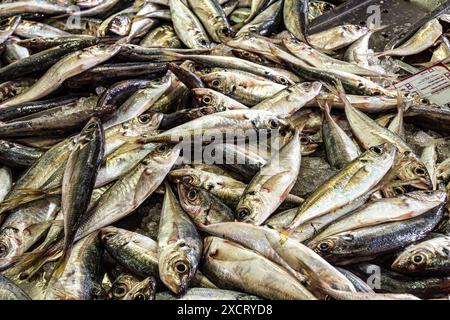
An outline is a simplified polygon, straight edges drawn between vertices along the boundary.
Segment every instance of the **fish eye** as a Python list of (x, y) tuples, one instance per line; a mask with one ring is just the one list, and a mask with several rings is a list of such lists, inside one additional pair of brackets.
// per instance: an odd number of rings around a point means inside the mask
[(250, 217), (250, 210), (247, 208), (239, 208), (236, 213), (238, 220), (243, 221), (241, 220), (245, 220), (249, 215)]
[(280, 77), (279, 80), (280, 84), (285, 85), (287, 85), (289, 83), (287, 79), (283, 77)]
[(332, 247), (332, 243), (328, 240), (327, 241), (321, 242), (317, 247), (319, 251), (325, 253), (329, 251)]
[(423, 104), (429, 104), (430, 102), (428, 99), (424, 98), (422, 98), (420, 102)]
[(396, 195), (404, 195), (406, 192), (404, 188), (400, 187), (395, 187), (393, 190)]
[(160, 153), (164, 152), (168, 150), (168, 146), (164, 144), (163, 145), (159, 145), (156, 149), (156, 151)]
[(382, 155), (384, 151), (381, 147), (377, 146), (373, 146), (375, 147), (371, 147), (369, 150), (374, 153), (378, 155)]
[(185, 262), (181, 261), (180, 261), (175, 264), (175, 269), (178, 273), (182, 274), (188, 271), (188, 267)]
[(414, 173), (419, 176), (425, 176), (426, 174), (426, 173), (425, 169), (424, 169), (420, 167), (416, 167), (415, 169), (414, 167)]
[(278, 121), (271, 119), (273, 120), (270, 120), (269, 124), (271, 129), (278, 129), (279, 127), (280, 126)]
[(107, 233), (105, 234), (101, 237), (102, 239), (107, 241), (113, 238), (113, 233)]
[(133, 300), (141, 301), (145, 301), (146, 300), (146, 296), (144, 294), (140, 293), (136, 294), (133, 298)]
[(232, 32), (232, 30), (230, 29), (231, 28), (225, 27), (220, 30), (223, 35), (227, 36), (231, 36)]
[(219, 87), (221, 83), (221, 81), (217, 79), (216, 79), (212, 81), (211, 84), (211, 85), (215, 87)]
[(404, 156), (408, 157), (412, 155), (412, 152), (410, 151), (405, 151), (404, 154)]
[(203, 46), (207, 46), (208, 44), (206, 40), (204, 39), (200, 39), (199, 42), (200, 45)]
[(125, 295), (127, 291), (127, 287), (124, 285), (118, 285), (114, 290), (113, 292), (115, 296), (120, 298), (121, 297), (125, 296)]
[(208, 105), (212, 102), (212, 98), (209, 96), (205, 96), (202, 98), (202, 102), (207, 105)]
[(138, 118), (138, 119), (140, 123), (144, 124), (148, 124), (150, 122), (151, 118), (148, 114), (144, 114), (142, 115)]
[(198, 191), (194, 189), (192, 189), (188, 192), (187, 196), (189, 200), (194, 201), (197, 199), (198, 195)]
[(422, 253), (417, 253), (419, 254), (415, 254), (412, 258), (412, 260), (413, 264), (418, 265), (420, 265), (426, 262), (426, 256)]

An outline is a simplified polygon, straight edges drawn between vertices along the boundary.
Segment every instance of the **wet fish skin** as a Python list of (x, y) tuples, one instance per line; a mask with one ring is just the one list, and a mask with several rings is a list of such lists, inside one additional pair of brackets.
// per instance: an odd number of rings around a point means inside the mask
[(14, 33), (19, 36), (23, 38), (33, 38), (37, 37), (46, 38), (56, 38), (60, 37), (71, 36), (72, 34), (49, 25), (42, 23), (23, 19), (19, 26), (15, 29)]
[[(146, 236), (120, 228), (109, 226), (100, 230), (100, 237), (105, 248), (114, 258), (117, 262), (130, 269), (133, 273), (143, 277), (155, 276), (159, 276), (158, 261), (158, 246), (157, 242)], [(217, 288), (198, 270), (193, 280), (192, 285), (208, 288)]]
[(69, 13), (70, 11), (68, 7), (54, 3), (46, 1), (36, 0), (31, 1), (17, 1), (10, 3), (0, 4), (0, 16), (2, 17), (9, 16), (26, 13), (35, 13), (52, 14), (56, 14)]
[(3, 300), (31, 300), (31, 299), (26, 293), (10, 280), (2, 275), (0, 275), (0, 299)]
[(202, 269), (204, 273), (222, 288), (233, 290), (243, 291), (263, 298), (270, 299), (307, 300), (316, 300), (315, 296), (304, 287), (300, 283), (296, 278), (283, 268), (251, 250), (247, 249), (242, 246), (230, 241), (215, 237), (207, 237), (204, 241), (203, 265)]
[(182, 294), (186, 291), (196, 272), (201, 256), (203, 245), (202, 240), (195, 226), (186, 215), (176, 197), (168, 184), (166, 184), (165, 195), (162, 210), (159, 228), (158, 243), (158, 250), (159, 256), (158, 260), (160, 277), (163, 283), (175, 294)]
[(250, 223), (257, 225), (261, 225), (268, 217), (274, 213), (283, 202), (293, 187), (300, 171), (301, 159), (301, 151), (300, 132), (296, 131), (292, 137), (292, 140), (287, 144), (270, 160), (261, 168), (258, 174), (254, 177), (245, 190), (236, 209), (236, 216), (238, 220)]
[(202, 76), (202, 80), (206, 83), (208, 87), (229, 96), (246, 105), (253, 106), (273, 96), (286, 88), (285, 85), (278, 84), (259, 76), (256, 76), (247, 72), (230, 70), (226, 71), (216, 71)]
[(310, 1), (308, 0), (286, 0), (284, 3), (284, 7), (283, 11), (284, 15), (284, 22), (287, 30), (291, 32), (298, 40), (309, 42), (308, 37), (309, 17), (308, 17)]
[[(341, 208), (367, 193), (378, 184), (390, 169), (394, 163), (395, 149), (389, 146), (379, 146), (372, 148), (361, 155), (323, 185), (310, 196), (300, 208), (295, 218), (287, 228), (291, 232), (301, 224), (312, 219)], [(331, 204), (327, 199), (333, 199)]]
[(331, 263), (346, 264), (354, 262), (370, 260), (378, 255), (391, 252), (399, 249), (423, 238), (435, 227), (442, 217), (443, 211), (443, 206), (431, 210), (427, 213), (415, 218), (405, 221), (388, 223), (375, 226), (338, 234), (327, 238), (317, 243), (307, 245)]
[(101, 122), (98, 118), (92, 118), (82, 130), (77, 140), (77, 144), (68, 159), (64, 173), (62, 184), (62, 210), (64, 218), (64, 229), (65, 233), (62, 263), (66, 263), (70, 255), (75, 236), (80, 225), (86, 214), (93, 191), (98, 171), (104, 156), (104, 146), (105, 142), (103, 126)]
[(195, 15), (190, 10), (181, 0), (170, 0), (169, 3), (170, 8), (175, 31), (180, 39), (188, 48), (195, 49), (209, 48), (211, 44), (208, 36), (201, 23)]
[(39, 99), (53, 92), (67, 79), (108, 60), (120, 51), (121, 47), (120, 45), (107, 46), (97, 45), (98, 46), (89, 47), (71, 54), (60, 60), (47, 71), (45, 75), (40, 78), (28, 91), (20, 95), (1, 104), (0, 108), (17, 105), (23, 103)]
[(26, 168), (32, 165), (42, 156), (43, 152), (38, 149), (3, 140), (0, 140), (0, 161), (3, 163), (8, 163), (11, 167), (22, 168)]
[(390, 222), (401, 221), (407, 220), (421, 215), (444, 204), (447, 198), (446, 194), (441, 191), (432, 192), (428, 191), (415, 191), (392, 198), (383, 198), (370, 202), (328, 226), (319, 233), (311, 242), (317, 242), (329, 236), (348, 231), (355, 230)]
[(217, 198), (205, 190), (192, 186), (187, 185), (182, 183), (178, 183), (178, 193), (181, 205), (184, 210), (198, 227), (223, 222), (230, 222), (234, 220), (234, 212)]
[(98, 41), (95, 39), (89, 39), (85, 40), (81, 40), (70, 42), (42, 51), (23, 59), (19, 60), (0, 69), (0, 81), (9, 80), (18, 76), (18, 75), (23, 76), (47, 69), (58, 61), (67, 54), (96, 44)]
[(61, 276), (57, 277), (52, 277), (49, 282), (45, 297), (46, 300), (93, 300), (100, 284), (100, 267), (101, 251), (100, 242), (98, 238), (98, 233), (94, 232), (77, 243), (73, 249), (66, 268)]
[(237, 36), (245, 34), (252, 33), (261, 35), (265, 36), (270, 34), (272, 30), (276, 28), (280, 23), (282, 19), (281, 15), (282, 5), (282, 1), (276, 1), (259, 14), (252, 20), (246, 24), (237, 32)]
[(308, 36), (309, 43), (315, 48), (322, 51), (328, 52), (337, 50), (347, 46), (359, 39), (366, 34), (369, 30), (368, 28), (357, 25), (342, 25), (314, 34)]
[(227, 17), (224, 11), (220, 5), (217, 0), (187, 0), (187, 3), (203, 25), (213, 41), (220, 43), (229, 38), (233, 36), (234, 33), (231, 27)]
[(360, 154), (359, 148), (341, 127), (336, 122), (332, 117), (330, 107), (327, 102), (325, 102), (324, 111), (324, 119), (322, 129), (322, 138), (324, 142), (327, 159), (330, 164), (337, 169), (341, 169), (357, 158)]
[(144, 47), (153, 47), (157, 46), (171, 48), (181, 48), (182, 45), (181, 42), (176, 35), (175, 31), (171, 25), (162, 25), (157, 27), (148, 33), (145, 38), (141, 41), (140, 45)]
[(427, 49), (435, 43), (439, 38), (442, 34), (443, 30), (442, 25), (440, 24), (438, 19), (432, 19), (425, 24), (417, 33), (406, 42), (400, 46), (394, 49), (379, 53), (378, 56), (404, 56), (413, 55), (421, 52)]
[(76, 239), (80, 239), (95, 231), (112, 224), (128, 215), (138, 208), (157, 188), (162, 182), (178, 158), (180, 151), (180, 145), (172, 146), (161, 144), (138, 164), (137, 166), (124, 175), (109, 189), (102, 196), (96, 206), (90, 210), (87, 217), (81, 225), (77, 233)]
[(414, 244), (404, 249), (393, 263), (391, 267), (394, 270), (398, 272), (411, 275), (442, 276), (450, 276), (450, 270), (449, 258), (450, 250), (450, 236), (439, 236), (429, 240), (422, 241), (416, 244)]
[(177, 65), (173, 63), (169, 63), (168, 66), (169, 70), (182, 82), (190, 89), (201, 88), (205, 88), (205, 85), (201, 79), (195, 74), (187, 69)]

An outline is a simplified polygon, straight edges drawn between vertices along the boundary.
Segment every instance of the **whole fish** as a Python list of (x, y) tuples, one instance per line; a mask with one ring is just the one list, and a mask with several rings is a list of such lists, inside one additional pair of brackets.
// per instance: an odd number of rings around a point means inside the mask
[(360, 261), (370, 260), (378, 255), (388, 253), (399, 249), (422, 239), (432, 230), (436, 227), (437, 223), (441, 220), (444, 207), (440, 206), (420, 216), (408, 220), (396, 222), (391, 222), (369, 227), (336, 234), (314, 243), (310, 243), (308, 246), (330, 262), (340, 264), (347, 264)]
[(162, 25), (155, 28), (149, 32), (141, 42), (140, 45), (143, 47), (156, 47), (177, 48), (182, 48), (182, 43), (178, 38), (172, 25)]
[(450, 263), (449, 259), (450, 249), (450, 236), (439, 236), (432, 239), (419, 242), (408, 247), (399, 255), (392, 265), (392, 269), (398, 272), (413, 275), (440, 276), (449, 276), (450, 272)]
[(428, 22), (412, 37), (406, 42), (400, 46), (394, 49), (383, 52), (377, 54), (377, 56), (407, 56), (416, 54), (420, 53), (424, 51), (433, 45), (439, 38), (443, 34), (443, 29), (438, 19), (433, 19)]
[(72, 77), (108, 60), (120, 51), (121, 46), (119, 45), (108, 46), (98, 45), (71, 54), (62, 59), (54, 65), (27, 91), (20, 95), (1, 104), (0, 103), (0, 108), (17, 105), (23, 103), (32, 101), (44, 97), (53, 92), (67, 79)]
[(356, 210), (330, 225), (319, 233), (311, 242), (316, 242), (329, 236), (344, 232), (381, 224), (390, 222), (401, 221), (417, 217), (444, 204), (447, 198), (446, 193), (439, 191), (433, 192), (415, 191), (393, 198), (384, 198), (371, 202), (364, 206)]
[(234, 70), (226, 70), (222, 71), (216, 71), (202, 76), (202, 80), (212, 89), (216, 90), (248, 106), (253, 106), (273, 96), (286, 88), (286, 85), (278, 84), (259, 76), (257, 76), (247, 72)]
[(310, 300), (314, 300), (317, 298), (303, 286), (296, 278), (283, 268), (264, 257), (247, 248), (230, 241), (215, 237), (207, 237), (204, 241), (204, 259), (203, 270), (206, 275), (223, 288), (231, 290), (237, 290), (249, 293), (267, 299)]
[(65, 233), (64, 242), (63, 255), (61, 259), (61, 264), (56, 271), (63, 272), (71, 252), (75, 236), (82, 221), (85, 217), (95, 184), (97, 173), (104, 155), (104, 134), (103, 127), (99, 119), (93, 117), (81, 132), (76, 145), (69, 156), (64, 173), (62, 184), (62, 195), (61, 204), (64, 220), (64, 229)]
[(191, 288), (182, 296), (176, 296), (169, 292), (161, 292), (156, 294), (156, 300), (213, 300), (261, 300), (257, 297), (252, 295), (230, 290), (217, 289), (203, 288)]
[(356, 41), (369, 32), (368, 28), (357, 25), (342, 25), (327, 30), (310, 35), (308, 38), (309, 43), (315, 48), (321, 51), (327, 52), (331, 52), (345, 47), (351, 44)]
[(276, 1), (256, 16), (251, 21), (246, 24), (238, 31), (236, 35), (238, 36), (250, 33), (252, 33), (266, 36), (270, 34), (280, 23), (282, 6), (282, 1)]
[(30, 13), (57, 14), (70, 13), (72, 9), (66, 6), (51, 2), (43, 0), (33, 0), (31, 1), (15, 1), (11, 3), (4, 3), (0, 5), (0, 16), (2, 17), (15, 15), (19, 14)]
[(186, 215), (173, 192), (168, 184), (166, 184), (165, 195), (161, 215), (158, 238), (159, 272), (162, 281), (174, 294), (183, 294), (189, 286), (197, 270), (202, 251), (202, 240), (195, 226), (192, 222)]
[(395, 149), (388, 146), (377, 146), (364, 153), (345, 167), (336, 175), (329, 180), (309, 197), (301, 206), (296, 216), (287, 229), (291, 232), (301, 224), (328, 213), (344, 207), (356, 199), (367, 193), (379, 183), (391, 168), (394, 163)]

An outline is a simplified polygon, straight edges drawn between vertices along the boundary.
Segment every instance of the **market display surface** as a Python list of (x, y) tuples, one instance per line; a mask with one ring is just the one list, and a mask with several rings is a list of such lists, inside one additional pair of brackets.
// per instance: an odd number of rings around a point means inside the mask
[[(392, 26), (383, 24), (383, 6), (360, 24), (343, 23), (324, 29), (321, 17), (344, 10), (349, 1), (259, 0), (32, 0), (0, 2), (0, 300), (371, 300), (449, 299), (450, 291), (450, 106), (450, 14), (444, 4), (417, 25), (399, 42), (380, 50), (380, 42), (373, 46), (373, 37), (392, 34)], [(324, 30), (312, 32), (318, 25)]]

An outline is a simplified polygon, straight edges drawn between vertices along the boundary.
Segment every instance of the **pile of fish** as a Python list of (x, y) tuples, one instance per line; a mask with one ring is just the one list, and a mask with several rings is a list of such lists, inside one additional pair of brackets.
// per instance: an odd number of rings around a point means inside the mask
[[(400, 92), (395, 85), (415, 71), (439, 62), (449, 63), (448, 14), (428, 21), (403, 45), (384, 52), (375, 52), (370, 45), (371, 35), (384, 29), (346, 24), (311, 35), (309, 22), (341, 2), (293, 0), (31, 0), (27, 1), (0, 1), (0, 38), (2, 57), (0, 84), (0, 299), (156, 300), (179, 299), (292, 299), (444, 299), (450, 294), (450, 223), (448, 194), (450, 190), (450, 108), (433, 104), (425, 97)], [(203, 154), (226, 156), (225, 162), (191, 161), (197, 149)], [(257, 142), (238, 132), (256, 132)], [(231, 133), (236, 137), (220, 139)]]

